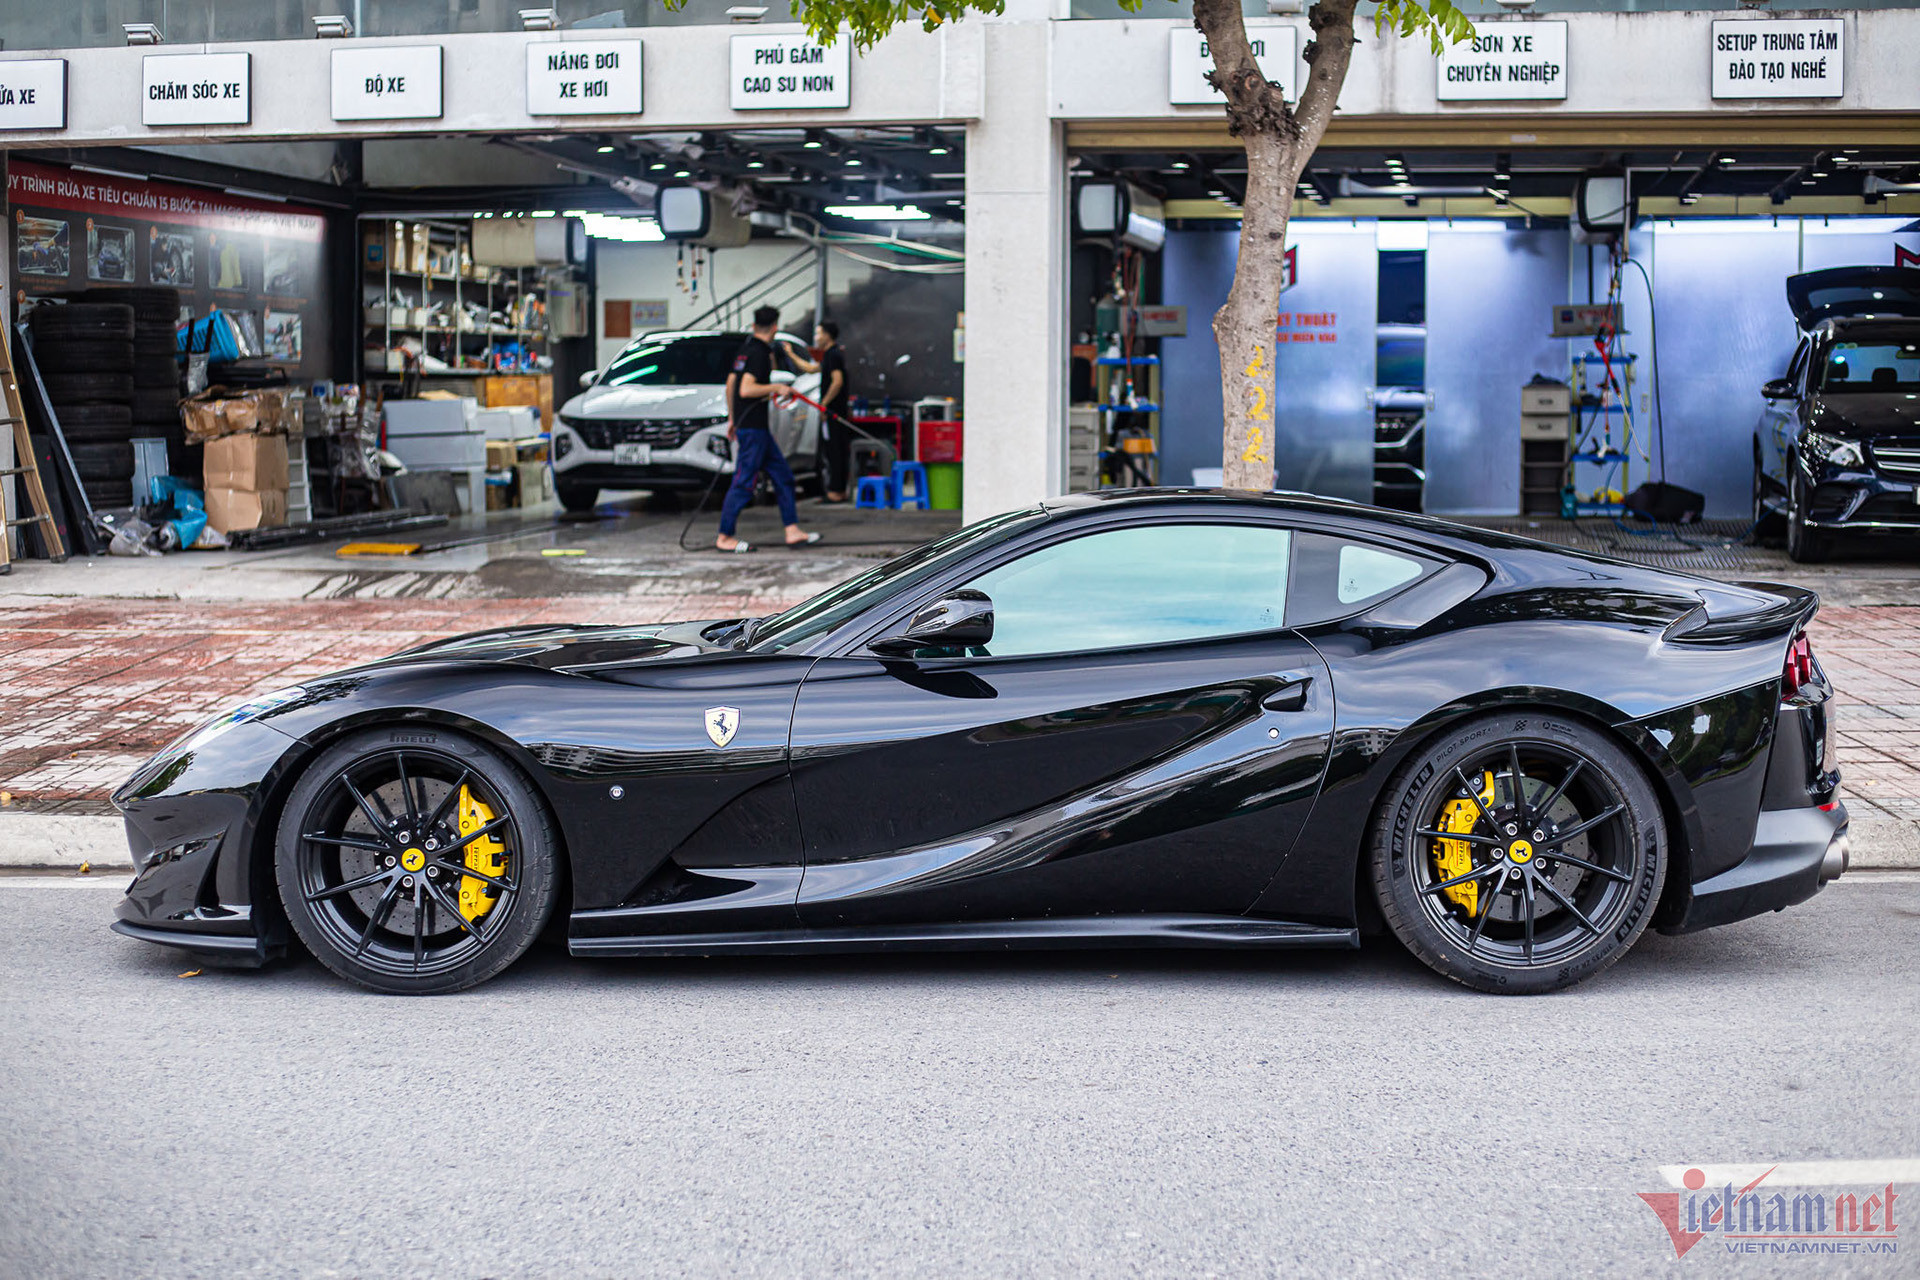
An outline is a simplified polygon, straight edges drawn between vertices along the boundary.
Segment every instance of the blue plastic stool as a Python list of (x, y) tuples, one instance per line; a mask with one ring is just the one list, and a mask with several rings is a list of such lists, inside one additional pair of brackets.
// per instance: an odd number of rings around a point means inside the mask
[(888, 476), (869, 475), (858, 478), (855, 495), (855, 508), (886, 509), (893, 507), (894, 482)]
[(915, 461), (903, 461), (894, 463), (892, 471), (892, 483), (894, 506), (901, 509), (911, 506), (923, 510), (931, 509), (928, 477), (923, 464)]

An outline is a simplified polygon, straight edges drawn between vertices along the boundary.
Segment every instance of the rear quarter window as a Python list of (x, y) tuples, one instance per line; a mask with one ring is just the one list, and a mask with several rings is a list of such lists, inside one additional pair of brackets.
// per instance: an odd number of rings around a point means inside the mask
[(1354, 615), (1396, 595), (1435, 572), (1445, 562), (1398, 548), (1320, 533), (1299, 532), (1294, 539), (1287, 610), (1287, 625), (1297, 627)]

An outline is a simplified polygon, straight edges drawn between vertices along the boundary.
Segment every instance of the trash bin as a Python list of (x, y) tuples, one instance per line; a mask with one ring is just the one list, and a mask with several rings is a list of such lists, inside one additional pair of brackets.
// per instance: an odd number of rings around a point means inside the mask
[(927, 463), (926, 470), (931, 508), (937, 510), (959, 510), (962, 505), (962, 481), (963, 463)]

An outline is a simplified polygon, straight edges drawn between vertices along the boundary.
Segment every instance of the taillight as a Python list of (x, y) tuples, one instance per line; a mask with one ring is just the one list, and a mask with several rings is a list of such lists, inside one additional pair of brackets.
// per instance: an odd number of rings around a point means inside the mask
[(1788, 651), (1783, 672), (1782, 700), (1795, 696), (1801, 688), (1813, 680), (1813, 658), (1810, 642), (1805, 634), (1797, 635)]

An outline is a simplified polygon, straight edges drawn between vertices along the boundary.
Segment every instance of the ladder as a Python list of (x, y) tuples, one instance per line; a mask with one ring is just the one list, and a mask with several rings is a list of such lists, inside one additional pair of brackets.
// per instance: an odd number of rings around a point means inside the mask
[[(13, 465), (0, 469), (0, 573), (11, 572), (10, 531), (15, 527), (41, 525), (40, 533), (50, 561), (63, 562), (67, 557), (58, 526), (53, 516), (38, 468), (35, 451), (29, 434), (10, 351), (10, 344), (0, 338), (0, 389), (5, 393), (0, 399), (0, 422), (11, 427), (14, 449)], [(28, 504), (33, 514), (17, 518), (10, 513), (7, 496), (14, 486), (6, 482), (17, 476), (23, 477)]]

